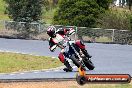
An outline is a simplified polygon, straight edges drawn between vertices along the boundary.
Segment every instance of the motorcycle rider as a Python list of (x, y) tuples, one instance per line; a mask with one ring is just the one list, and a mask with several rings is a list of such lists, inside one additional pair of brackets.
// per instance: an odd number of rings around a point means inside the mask
[[(49, 48), (51, 52), (55, 52), (53, 51), (57, 48), (55, 47), (59, 47), (61, 50), (61, 51), (58, 57), (62, 63), (65, 63), (63, 64), (67, 67), (63, 69), (64, 71), (68, 72), (69, 71), (70, 72), (74, 69), (72, 67), (66, 58), (67, 57), (67, 53), (65, 51), (65, 46), (63, 45), (64, 41), (63, 41), (66, 36), (67, 38), (67, 35), (71, 35), (75, 33), (75, 30), (72, 28), (59, 28), (57, 31), (56, 28), (53, 26), (49, 26), (47, 30), (47, 34), (50, 36), (49, 41), (49, 45), (50, 47)], [(83, 51), (86, 55), (87, 56), (90, 58), (92, 57), (87, 53), (88, 52), (84, 49), (82, 49)], [(84, 43), (83, 45), (85, 46)]]

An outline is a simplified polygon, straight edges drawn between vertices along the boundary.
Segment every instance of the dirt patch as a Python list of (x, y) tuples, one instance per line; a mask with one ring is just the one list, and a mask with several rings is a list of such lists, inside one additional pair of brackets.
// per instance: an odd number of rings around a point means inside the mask
[(78, 83), (74, 81), (64, 81), (60, 82), (30, 82), (16, 83), (0, 83), (0, 88), (80, 88), (80, 85), (76, 84)]
[(82, 86), (78, 85), (76, 81), (54, 81), (50, 82), (25, 82), (11, 83), (0, 83), (0, 88), (132, 88), (132, 83), (128, 84), (86, 84)]

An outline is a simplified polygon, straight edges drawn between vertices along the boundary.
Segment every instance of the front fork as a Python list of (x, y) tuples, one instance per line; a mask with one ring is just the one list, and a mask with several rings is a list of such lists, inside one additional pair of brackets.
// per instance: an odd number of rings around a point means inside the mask
[(85, 47), (85, 45), (81, 40), (77, 40), (75, 44), (76, 46), (77, 51), (81, 54), (79, 55), (85, 56), (89, 58), (91, 57), (88, 53)]

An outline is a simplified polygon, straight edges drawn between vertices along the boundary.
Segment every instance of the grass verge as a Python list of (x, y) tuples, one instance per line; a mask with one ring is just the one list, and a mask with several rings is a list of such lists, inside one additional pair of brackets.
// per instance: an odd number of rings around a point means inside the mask
[(52, 58), (43, 56), (38, 56), (28, 55), (22, 54), (10, 53), (0, 52), (0, 73), (6, 73), (20, 71), (25, 71), (34, 70), (47, 69), (57, 67), (62, 65), (60, 61), (57, 59)]

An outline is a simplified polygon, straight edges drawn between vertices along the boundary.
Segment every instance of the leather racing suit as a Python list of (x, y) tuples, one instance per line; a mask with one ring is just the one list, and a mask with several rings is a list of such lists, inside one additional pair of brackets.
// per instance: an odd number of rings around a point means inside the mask
[(64, 58), (66, 58), (66, 54), (64, 48), (65, 50), (65, 46), (63, 45), (64, 41), (64, 39), (66, 36), (67, 35), (71, 35), (75, 33), (75, 30), (72, 28), (64, 29), (66, 28), (62, 29), (64, 28), (59, 28), (56, 33), (55, 37), (50, 37), (49, 40), (49, 45), (50, 47), (49, 48), (51, 52), (55, 52), (53, 51), (57, 48), (55, 47), (60, 47), (61, 49), (61, 51), (58, 57), (61, 62), (65, 64), (64, 65), (67, 67), (62, 70), (67, 71), (72, 71), (73, 70), (71, 65), (70, 64), (67, 59)]

